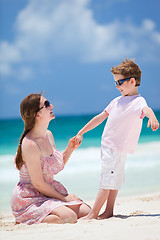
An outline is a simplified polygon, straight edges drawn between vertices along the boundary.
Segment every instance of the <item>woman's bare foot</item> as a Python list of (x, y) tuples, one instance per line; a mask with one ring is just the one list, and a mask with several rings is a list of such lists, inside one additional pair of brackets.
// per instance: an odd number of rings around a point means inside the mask
[(80, 220), (86, 220), (97, 219), (97, 215), (96, 217), (93, 213), (90, 212), (89, 214), (79, 219)]

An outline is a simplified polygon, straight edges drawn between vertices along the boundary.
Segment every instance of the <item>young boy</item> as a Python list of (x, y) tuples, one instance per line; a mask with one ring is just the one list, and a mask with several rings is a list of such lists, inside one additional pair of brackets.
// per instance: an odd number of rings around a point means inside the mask
[[(131, 59), (127, 59), (115, 67), (112, 67), (111, 71), (115, 80), (116, 88), (120, 91), (122, 96), (115, 98), (104, 110), (104, 111), (96, 116), (83, 127), (77, 134), (77, 142), (83, 139), (83, 134), (91, 130), (103, 122), (108, 116), (108, 119), (103, 132), (101, 144), (101, 157), (102, 167), (100, 179), (100, 188), (91, 212), (84, 218), (89, 219), (95, 218), (102, 219), (112, 217), (115, 200), (119, 190), (124, 181), (124, 173), (126, 154), (129, 153), (134, 153), (138, 141), (142, 126), (142, 120), (145, 116), (149, 118), (147, 127), (151, 126), (152, 130), (155, 131), (159, 128), (159, 124), (152, 109), (147, 106), (145, 99), (138, 94), (138, 86), (140, 85), (141, 71), (138, 65)], [(106, 200), (107, 202), (105, 210), (102, 214), (98, 216), (99, 212)]]

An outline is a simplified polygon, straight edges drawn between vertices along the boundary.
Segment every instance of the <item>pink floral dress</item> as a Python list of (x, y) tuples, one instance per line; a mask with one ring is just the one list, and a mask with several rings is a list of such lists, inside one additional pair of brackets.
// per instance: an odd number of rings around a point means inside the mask
[[(80, 200), (68, 202), (64, 202), (60, 200), (48, 197), (42, 194), (37, 190), (33, 187), (25, 162), (20, 169), (20, 180), (15, 188), (12, 193), (11, 200), (11, 205), (12, 211), (17, 223), (22, 223), (31, 224), (40, 223), (46, 216), (50, 214), (52, 210), (60, 206), (65, 205), (78, 205), (84, 203)], [(54, 180), (54, 176), (64, 168), (63, 158), (62, 154), (57, 150), (53, 148), (53, 154), (50, 156), (41, 156), (41, 162), (42, 170), (45, 181), (49, 183), (55, 189), (59, 192), (64, 195), (68, 194), (66, 188), (58, 181)]]

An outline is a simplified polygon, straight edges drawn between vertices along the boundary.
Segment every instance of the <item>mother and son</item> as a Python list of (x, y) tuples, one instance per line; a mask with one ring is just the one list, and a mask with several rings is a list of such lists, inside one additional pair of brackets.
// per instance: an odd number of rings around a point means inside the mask
[[(147, 106), (145, 99), (138, 93), (138, 88), (141, 78), (141, 71), (138, 65), (131, 59), (126, 59), (117, 66), (111, 69), (115, 82), (116, 88), (120, 91), (121, 95), (111, 101), (104, 111), (97, 115), (82, 128), (75, 137), (71, 138), (63, 154), (56, 149), (54, 139), (52, 134), (48, 129), (49, 122), (55, 118), (52, 110), (54, 106), (40, 94), (30, 94), (20, 103), (20, 110), (22, 118), (24, 122), (24, 131), (20, 139), (15, 160), (16, 167), (19, 171), (20, 180), (13, 191), (11, 199), (11, 206), (13, 214), (17, 223), (35, 224), (36, 223), (75, 223), (79, 219), (103, 219), (113, 216), (113, 210), (118, 191), (124, 181), (124, 171), (126, 155), (134, 152), (138, 141), (142, 126), (142, 121), (145, 116), (148, 117), (148, 128), (150, 125), (153, 131), (159, 129), (159, 124), (154, 113), (151, 108)], [(93, 129), (103, 122), (103, 121), (108, 118), (103, 132), (101, 144), (101, 162), (102, 166), (100, 180), (100, 187), (94, 204), (92, 208), (86, 204), (74, 194), (69, 194), (64, 186), (52, 177), (62, 170), (67, 162), (73, 151), (80, 146), (84, 133)], [(106, 201), (106, 207), (103, 213), (99, 215), (100, 210)]]

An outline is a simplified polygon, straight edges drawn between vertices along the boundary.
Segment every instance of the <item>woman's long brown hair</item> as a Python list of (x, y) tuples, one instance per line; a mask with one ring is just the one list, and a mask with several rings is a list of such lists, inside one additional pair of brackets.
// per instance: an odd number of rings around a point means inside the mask
[(35, 124), (35, 120), (36, 114), (39, 108), (40, 104), (41, 94), (34, 94), (34, 93), (29, 95), (24, 99), (23, 99), (20, 105), (20, 110), (21, 116), (24, 122), (24, 130), (19, 141), (19, 143), (16, 156), (15, 159), (15, 163), (18, 170), (20, 170), (20, 169), (23, 164), (22, 152), (21, 148), (22, 142), (27, 133), (33, 128)]

